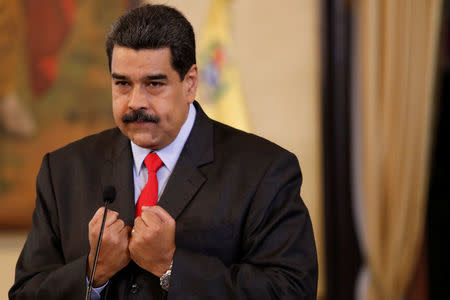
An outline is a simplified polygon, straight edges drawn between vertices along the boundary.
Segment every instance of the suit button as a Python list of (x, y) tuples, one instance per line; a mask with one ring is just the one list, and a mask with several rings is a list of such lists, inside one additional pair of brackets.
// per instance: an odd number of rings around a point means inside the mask
[(130, 293), (135, 294), (137, 294), (139, 290), (139, 285), (137, 283), (133, 283), (131, 286)]

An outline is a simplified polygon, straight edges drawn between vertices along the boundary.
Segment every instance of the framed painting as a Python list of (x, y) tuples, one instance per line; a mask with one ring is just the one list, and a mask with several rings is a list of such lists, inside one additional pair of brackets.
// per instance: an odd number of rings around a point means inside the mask
[(43, 155), (79, 138), (114, 126), (112, 115), (110, 89), (110, 80), (106, 55), (104, 49), (105, 38), (111, 23), (128, 8), (133, 5), (137, 5), (139, 1), (112, 0), (81, 1), (71, 0), (36, 0), (14, 1), (0, 0), (0, 48), (4, 54), (0, 58), (0, 139), (0, 229), (30, 228), (35, 199), (35, 182)]

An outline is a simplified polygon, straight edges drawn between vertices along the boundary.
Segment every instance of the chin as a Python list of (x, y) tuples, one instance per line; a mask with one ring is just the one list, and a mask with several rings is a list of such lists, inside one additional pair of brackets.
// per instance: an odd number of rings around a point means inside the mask
[(158, 143), (152, 140), (145, 139), (141, 139), (137, 138), (138, 139), (132, 139), (133, 142), (137, 145), (144, 148), (148, 148), (154, 150), (155, 150), (159, 149), (158, 144)]
[(129, 135), (128, 136), (133, 142), (134, 143), (139, 146), (145, 148), (158, 149), (158, 139), (157, 139), (153, 136), (147, 132), (145, 133), (137, 133)]

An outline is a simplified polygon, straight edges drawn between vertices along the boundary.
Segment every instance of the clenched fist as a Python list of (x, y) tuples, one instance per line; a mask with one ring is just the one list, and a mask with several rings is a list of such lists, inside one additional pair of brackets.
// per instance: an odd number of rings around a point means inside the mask
[[(100, 249), (95, 275), (93, 282), (93, 286), (96, 287), (103, 285), (116, 273), (126, 266), (130, 260), (130, 254), (128, 248), (130, 232), (130, 227), (125, 225), (123, 220), (118, 219), (118, 212), (108, 210), (107, 216)], [(89, 223), (89, 236), (90, 250), (88, 258), (88, 266), (87, 275), (89, 279), (92, 270), (95, 254), (97, 242), (99, 235), (104, 211), (104, 207), (100, 207), (97, 211)]]
[(134, 229), (129, 244), (130, 255), (134, 262), (142, 268), (150, 272), (160, 278), (169, 268), (172, 261), (175, 250), (175, 221), (161, 206), (153, 206), (151, 207), (143, 207), (141, 216), (136, 218), (134, 224)]

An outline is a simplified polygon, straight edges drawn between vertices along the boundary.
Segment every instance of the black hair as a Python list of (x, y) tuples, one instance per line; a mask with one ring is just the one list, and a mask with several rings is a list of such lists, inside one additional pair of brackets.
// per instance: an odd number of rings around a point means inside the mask
[(182, 13), (174, 8), (163, 5), (154, 5), (148, 4), (129, 11), (123, 15), (113, 24), (106, 41), (106, 49), (110, 72), (111, 68), (112, 53), (115, 45), (131, 48), (136, 50), (145, 49), (153, 49), (170, 48), (171, 56), (171, 64), (173, 68), (179, 74), (181, 82), (192, 65), (196, 64), (195, 41), (195, 35), (192, 26)]

